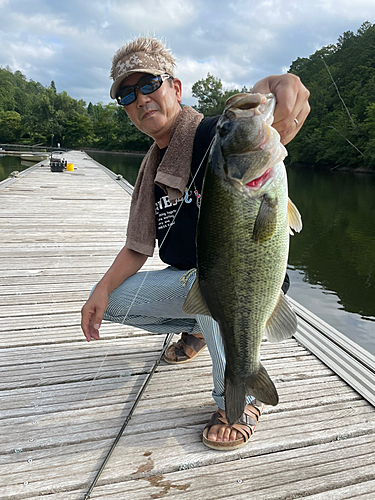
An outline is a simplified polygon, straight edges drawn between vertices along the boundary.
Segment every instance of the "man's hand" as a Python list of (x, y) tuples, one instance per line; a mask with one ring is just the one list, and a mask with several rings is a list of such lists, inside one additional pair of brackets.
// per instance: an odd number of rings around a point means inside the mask
[(143, 265), (147, 259), (147, 255), (136, 252), (124, 246), (117, 256), (110, 268), (99, 282), (91, 295), (81, 310), (81, 327), (88, 342), (92, 339), (99, 340), (99, 330), (103, 316), (108, 306), (110, 293), (129, 277), (136, 273)]
[(293, 139), (300, 129), (310, 111), (308, 100), (310, 93), (297, 76), (290, 73), (282, 75), (273, 75), (265, 78), (257, 82), (253, 87), (251, 91), (255, 93), (263, 93), (261, 94), (273, 93), (276, 98), (276, 105), (274, 113), (274, 121), (272, 126), (279, 132), (282, 143), (285, 145)]
[(81, 311), (81, 327), (88, 342), (92, 339), (99, 340), (100, 337), (99, 330), (105, 310), (107, 309), (108, 303), (108, 293), (99, 289), (97, 287), (84, 305)]

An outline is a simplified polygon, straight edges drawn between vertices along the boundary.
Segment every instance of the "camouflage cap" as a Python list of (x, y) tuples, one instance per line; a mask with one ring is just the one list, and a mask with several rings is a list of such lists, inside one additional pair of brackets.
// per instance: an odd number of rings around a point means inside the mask
[(113, 83), (110, 90), (110, 97), (114, 100), (121, 86), (122, 81), (130, 75), (137, 72), (155, 75), (160, 75), (167, 73), (173, 77), (174, 77), (174, 70), (173, 66), (162, 54), (158, 53), (134, 52), (133, 53), (124, 55), (115, 65), (112, 72)]

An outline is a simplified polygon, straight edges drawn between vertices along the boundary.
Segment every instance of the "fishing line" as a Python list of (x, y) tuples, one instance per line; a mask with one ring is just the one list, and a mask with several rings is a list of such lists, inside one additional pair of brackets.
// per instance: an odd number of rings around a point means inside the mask
[[(211, 141), (199, 165), (194, 175), (190, 184), (187, 189), (190, 190), (194, 183), (196, 177), (212, 145), (214, 140), (215, 136), (214, 136)], [(164, 243), (169, 232), (179, 212), (183, 205), (183, 200), (182, 200), (179, 206), (165, 235), (163, 239), (161, 244), (159, 245), (159, 249), (161, 248)]]
[[(141, 388), (125, 420), (101, 466), (90, 487), (84, 497), (84, 500), (88, 500), (112, 454), (121, 437), (133, 414), (141, 398), (165, 352), (174, 334), (175, 333), (168, 333), (165, 339), (162, 350), (152, 369)], [(206, 157), (214, 141), (214, 137), (213, 137), (195, 173), (190, 184), (187, 188), (188, 192), (194, 183), (196, 177), (201, 168)], [(143, 279), (122, 321), (122, 325), (127, 318), (130, 310), (136, 299), (147, 277), (150, 270), (147, 270)], [(110, 346), (86, 394), (84, 399), (81, 404), (80, 409), (81, 409), (84, 402), (86, 400), (91, 388), (112, 348), (112, 346)], [(159, 246), (159, 251), (163, 245), (170, 230), (184, 202), (184, 198), (183, 196), (181, 202), (161, 243)], [(118, 337), (114, 337), (115, 340)]]
[[(353, 126), (353, 127), (357, 132), (358, 134), (357, 126), (356, 126), (348, 108), (347, 107), (340, 93), (337, 85), (328, 66), (325, 61), (323, 56), (321, 56), (321, 58), (326, 69), (336, 90), (339, 97)], [(334, 127), (332, 126), (327, 126), (327, 128), (330, 128), (336, 131), (340, 135), (355, 149), (363, 156), (365, 155), (343, 134)], [(335, 169), (330, 169), (333, 170)]]
[[(103, 359), (87, 391), (83, 400), (82, 401), (78, 410), (81, 410), (84, 403), (87, 398), (90, 391), (99, 374), (102, 367), (113, 347), (111, 344), (105, 354)], [(127, 310), (126, 314), (123, 319), (121, 323), (121, 324), (125, 324), (124, 323), (127, 318), (129, 314), (129, 312), (137, 297), (142, 287), (149, 272), (149, 269), (145, 274), (145, 275), (136, 293), (135, 294), (133, 299)], [(114, 340), (118, 339), (117, 338), (117, 334), (113, 339)]]
[(356, 126), (350, 113), (340, 93), (337, 85), (330, 71), (328, 66), (325, 61), (323, 56), (321, 56), (321, 58), (330, 77), (333, 84), (334, 85), (338, 95), (351, 121), (354, 128), (356, 128)]

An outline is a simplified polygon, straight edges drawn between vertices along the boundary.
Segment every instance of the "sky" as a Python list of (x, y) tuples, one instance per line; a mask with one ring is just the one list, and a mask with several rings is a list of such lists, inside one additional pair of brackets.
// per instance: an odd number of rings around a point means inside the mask
[(0, 67), (10, 67), (12, 71), (20, 70), (26, 77), (47, 86), (54, 80), (58, 92), (65, 91), (75, 99), (83, 99), (87, 103), (110, 102), (109, 91), (111, 83), (109, 76), (112, 56), (119, 47), (139, 35), (150, 35), (163, 38), (177, 60), (178, 66), (175, 75), (183, 82), (183, 102), (190, 105), (197, 103), (191, 94), (191, 86), (209, 73), (220, 79), (225, 88), (251, 87), (256, 81), (268, 75), (285, 73), (293, 61), (300, 57), (308, 57), (323, 46), (336, 43), (339, 36), (346, 31), (356, 32), (364, 21), (375, 23), (375, 0), (223, 0), (89, 0), (0, 0)]

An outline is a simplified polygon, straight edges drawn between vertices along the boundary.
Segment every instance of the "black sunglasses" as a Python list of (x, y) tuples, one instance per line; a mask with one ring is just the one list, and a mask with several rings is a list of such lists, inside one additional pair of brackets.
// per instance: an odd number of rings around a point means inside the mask
[(138, 89), (143, 95), (147, 95), (152, 93), (159, 89), (164, 81), (169, 78), (174, 78), (170, 75), (166, 73), (158, 76), (152, 75), (147, 75), (143, 77), (138, 81), (136, 85), (132, 86), (126, 86), (120, 89), (116, 96), (117, 103), (122, 106), (126, 106), (130, 104), (136, 100), (136, 94), (135, 90)]

